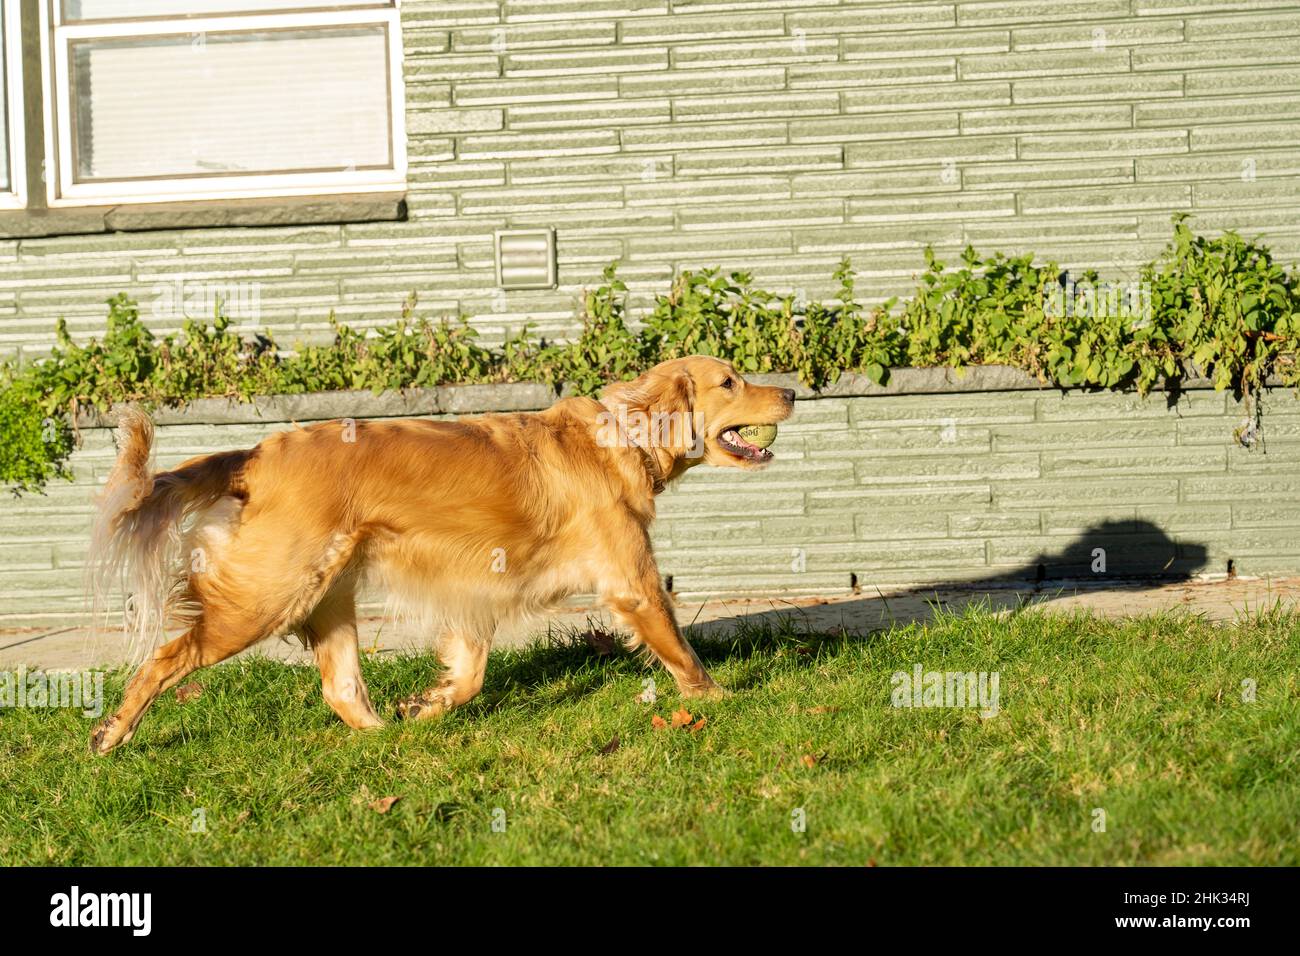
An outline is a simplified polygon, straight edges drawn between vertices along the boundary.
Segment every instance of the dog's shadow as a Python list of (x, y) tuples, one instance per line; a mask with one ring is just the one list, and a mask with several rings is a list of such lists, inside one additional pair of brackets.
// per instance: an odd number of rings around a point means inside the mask
[[(1088, 526), (1062, 548), (1041, 551), (1018, 564), (992, 569), (983, 576), (908, 588), (872, 586), (870, 573), (854, 574), (850, 581), (852, 593), (831, 601), (799, 604), (773, 597), (768, 608), (755, 608), (753, 601), (739, 605), (736, 613), (716, 615), (691, 630), (700, 645), (703, 638), (725, 639), (730, 632), (770, 628), (796, 628), (807, 634), (848, 632), (864, 634), (912, 623), (926, 623), (940, 613), (982, 605), (998, 612), (1010, 612), (1063, 595), (1084, 595), (1105, 592), (1131, 592), (1138, 589), (1188, 582), (1211, 566), (1209, 548), (1182, 536), (1172, 537), (1152, 522), (1139, 519), (1108, 519)], [(1229, 577), (1235, 572), (1230, 558), (1222, 568)]]

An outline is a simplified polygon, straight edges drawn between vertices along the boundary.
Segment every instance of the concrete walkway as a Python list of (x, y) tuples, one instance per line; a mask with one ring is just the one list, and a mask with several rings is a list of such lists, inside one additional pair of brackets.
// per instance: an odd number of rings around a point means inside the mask
[[(793, 616), (801, 627), (822, 632), (843, 628), (859, 634), (899, 623), (927, 620), (940, 607), (956, 610), (973, 603), (987, 602), (996, 609), (1012, 609), (1026, 603), (1058, 611), (1084, 609), (1110, 618), (1181, 608), (1215, 621), (1225, 621), (1274, 606), (1300, 607), (1300, 578), (1199, 581), (1158, 586), (1014, 588), (979, 590), (948, 588), (844, 596), (832, 598), (717, 600), (681, 604), (678, 609), (678, 620), (696, 635), (724, 635), (740, 621), (768, 622)], [(111, 630), (93, 634), (85, 626), (50, 629), (0, 629), (0, 668), (76, 670), (127, 663), (125, 635)], [(608, 614), (597, 608), (571, 608), (524, 628), (498, 635), (497, 646), (517, 646), (549, 631), (559, 634), (611, 626)], [(430, 641), (381, 618), (367, 618), (361, 623), (361, 644), (370, 654), (427, 651)], [(268, 641), (246, 652), (306, 664), (312, 658), (295, 639)]]

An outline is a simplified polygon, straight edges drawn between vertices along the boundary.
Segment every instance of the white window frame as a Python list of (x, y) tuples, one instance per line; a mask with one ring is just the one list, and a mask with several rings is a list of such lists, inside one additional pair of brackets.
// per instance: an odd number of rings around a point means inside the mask
[[(338, 10), (311, 10), (207, 16), (61, 22), (60, 0), (41, 2), (42, 73), (46, 94), (44, 98), (46, 157), (55, 157), (52, 173), (46, 176), (49, 206), (54, 207), (253, 198), (265, 198), (396, 191), (405, 190), (407, 168), (402, 53), (399, 2), (362, 4)], [(74, 183), (71, 129), (70, 44), (76, 40), (211, 34), (235, 31), (309, 30), (314, 27), (384, 25), (388, 44), (391, 167), (310, 173), (283, 173), (163, 178), (125, 182)], [(237, 8), (240, 0), (231, 0), (231, 9)]]
[(8, 172), (10, 187), (6, 190), (0, 190), (0, 209), (25, 208), (27, 178), (25, 140), (25, 112), (23, 92), (22, 37), (20, 14), (20, 0), (3, 0), (4, 34), (4, 58), (8, 152)]

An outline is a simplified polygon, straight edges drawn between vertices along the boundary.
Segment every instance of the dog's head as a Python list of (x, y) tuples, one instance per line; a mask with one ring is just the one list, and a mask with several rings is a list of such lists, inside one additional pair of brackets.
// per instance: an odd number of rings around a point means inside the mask
[(660, 464), (663, 479), (670, 479), (701, 460), (714, 466), (759, 469), (773, 459), (772, 451), (752, 445), (739, 435), (740, 428), (752, 425), (774, 425), (791, 417), (795, 393), (790, 389), (747, 383), (730, 363), (712, 357), (696, 356), (662, 362), (633, 381), (608, 385), (600, 400), (632, 442), (651, 452)]

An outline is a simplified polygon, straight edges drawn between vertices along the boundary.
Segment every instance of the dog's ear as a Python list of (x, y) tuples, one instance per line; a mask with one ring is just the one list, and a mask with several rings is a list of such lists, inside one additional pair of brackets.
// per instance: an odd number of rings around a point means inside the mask
[(695, 391), (694, 382), (690, 375), (681, 371), (670, 373), (649, 373), (650, 380), (647, 386), (647, 409), (653, 412), (679, 414), (689, 419), (694, 407)]
[(653, 368), (633, 381), (614, 383), (608, 386), (601, 392), (601, 402), (612, 411), (623, 409), (635, 409), (646, 413), (657, 412), (676, 412), (688, 415), (693, 410), (695, 393), (693, 378), (683, 371), (665, 372)]
[(656, 447), (680, 453), (694, 446), (696, 439), (696, 425), (694, 419), (695, 388), (693, 379), (685, 371), (664, 371), (652, 369), (635, 380), (610, 385), (601, 393), (601, 401), (623, 424), (634, 443), (647, 448)]

